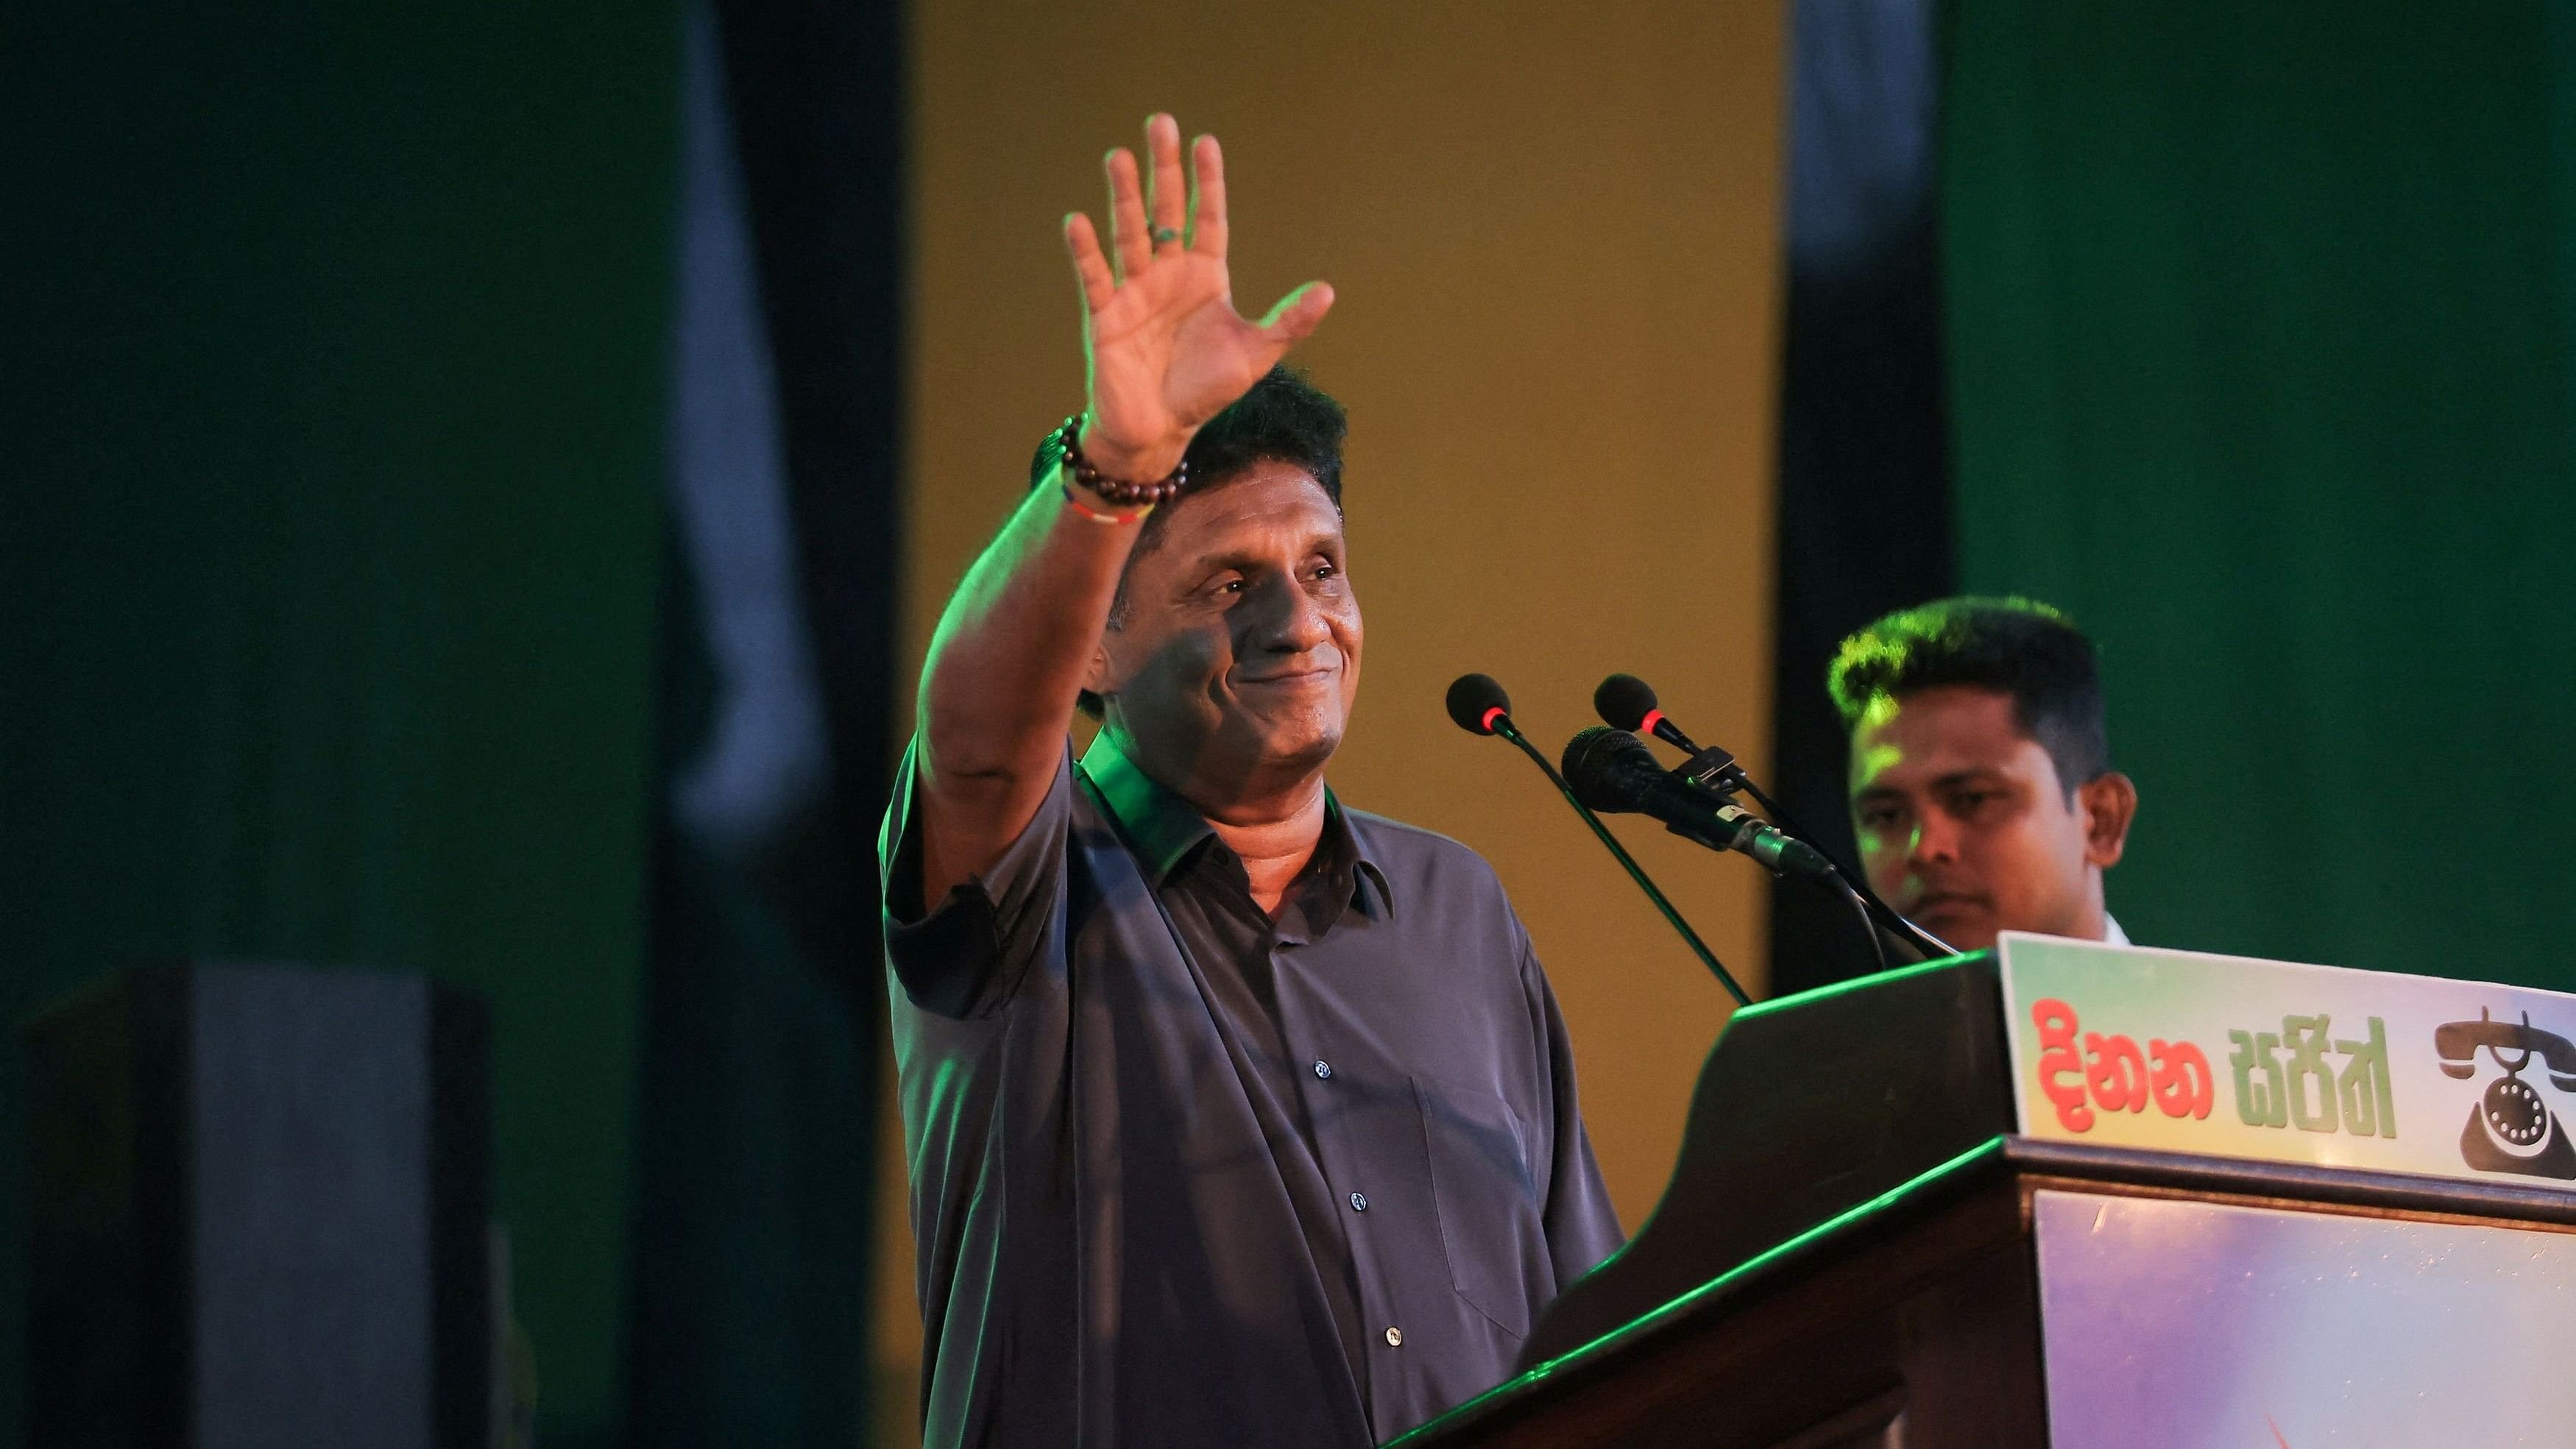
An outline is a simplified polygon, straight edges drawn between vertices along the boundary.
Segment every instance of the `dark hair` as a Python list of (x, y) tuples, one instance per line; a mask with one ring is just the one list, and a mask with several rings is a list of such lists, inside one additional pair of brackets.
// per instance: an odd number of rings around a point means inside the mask
[(1873, 702), (1946, 685), (1962, 685), (2010, 694), (2020, 730), (2046, 748), (2068, 793), (2110, 771), (2104, 706), (2094, 646), (2063, 611), (2025, 598), (1958, 597), (1888, 614), (1843, 641), (1828, 672), (1827, 685), (1847, 730), (1856, 729)]
[[(1202, 426), (1185, 451), (1191, 483), (1180, 500), (1157, 509), (1146, 518), (1128, 561), (1129, 568), (1157, 543), (1174, 510), (1243, 477), (1258, 462), (1275, 461), (1294, 466), (1312, 477), (1339, 510), (1342, 500), (1342, 446), (1346, 432), (1346, 413), (1338, 402), (1284, 364), (1274, 366), (1243, 395)], [(1082, 712), (1095, 720), (1103, 716), (1101, 697), (1084, 690), (1077, 699)], [(1109, 619), (1114, 628), (1125, 603), (1123, 579)]]

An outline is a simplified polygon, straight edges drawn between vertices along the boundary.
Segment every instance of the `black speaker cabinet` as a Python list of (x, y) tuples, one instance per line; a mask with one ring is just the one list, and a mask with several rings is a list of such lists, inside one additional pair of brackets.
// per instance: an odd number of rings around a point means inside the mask
[(49, 1449), (362, 1445), (377, 1449), (485, 1449), (492, 1414), (488, 1022), (479, 1000), (420, 977), (258, 965), (196, 964), (130, 971), (42, 1015), (28, 1027), (30, 1162), (29, 1442)]

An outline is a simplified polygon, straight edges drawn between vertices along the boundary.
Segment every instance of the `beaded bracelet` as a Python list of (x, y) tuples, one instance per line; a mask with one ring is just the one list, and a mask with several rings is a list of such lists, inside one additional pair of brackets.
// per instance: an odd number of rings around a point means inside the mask
[(1072, 475), (1072, 479), (1113, 505), (1150, 507), (1177, 498), (1188, 484), (1188, 464), (1185, 456), (1163, 480), (1137, 483), (1113, 479), (1099, 472), (1082, 453), (1078, 442), (1083, 420), (1081, 413), (1069, 416), (1041, 447), (1040, 458), (1044, 461), (1051, 452)]

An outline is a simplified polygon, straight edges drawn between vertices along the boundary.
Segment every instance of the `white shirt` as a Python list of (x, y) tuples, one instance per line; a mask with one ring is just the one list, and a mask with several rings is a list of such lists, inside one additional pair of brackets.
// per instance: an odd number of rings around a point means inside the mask
[(2102, 940), (2106, 944), (2118, 946), (2127, 946), (2132, 944), (2129, 938), (2117, 921), (2106, 912), (2105, 918), (2106, 928)]

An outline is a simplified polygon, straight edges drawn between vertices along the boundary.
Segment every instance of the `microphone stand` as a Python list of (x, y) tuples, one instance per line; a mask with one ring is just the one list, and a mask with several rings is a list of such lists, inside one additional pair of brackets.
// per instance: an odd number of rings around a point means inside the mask
[(1751, 998), (1602, 822), (1577, 797), (1556, 766), (1526, 740), (1507, 714), (1497, 713), (1490, 724), (1492, 732), (1508, 740), (1533, 760), (1664, 917), (1740, 1006), (1751, 1006)]

